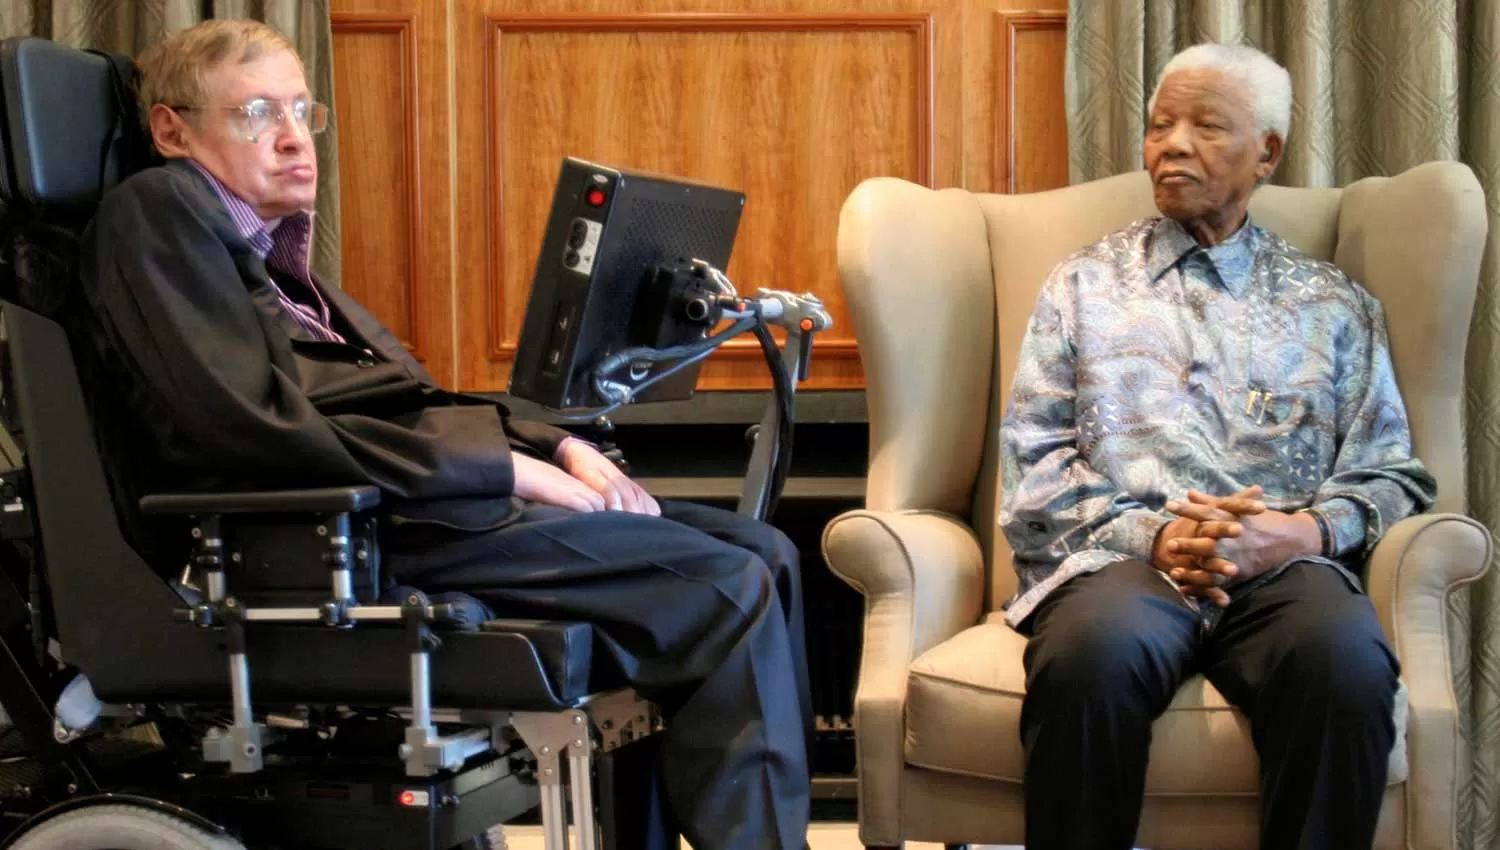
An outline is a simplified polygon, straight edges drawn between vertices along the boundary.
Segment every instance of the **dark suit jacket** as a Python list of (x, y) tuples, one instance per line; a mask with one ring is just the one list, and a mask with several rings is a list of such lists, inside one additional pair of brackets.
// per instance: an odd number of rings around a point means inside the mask
[(135, 174), (107, 195), (82, 240), (80, 264), (81, 310), (75, 310), (86, 359), (86, 376), (101, 424), (132, 498), (144, 491), (218, 490), (370, 484), (383, 490), (390, 513), (404, 519), (475, 529), (498, 527), (514, 514), (512, 450), (522, 450), (550, 459), (566, 432), (541, 423), (515, 421), (496, 403), (443, 390), (388, 330), (344, 292), (318, 284), (348, 345), (314, 341), (279, 307), (265, 263), (253, 252), (204, 178), (189, 163), (178, 161)]

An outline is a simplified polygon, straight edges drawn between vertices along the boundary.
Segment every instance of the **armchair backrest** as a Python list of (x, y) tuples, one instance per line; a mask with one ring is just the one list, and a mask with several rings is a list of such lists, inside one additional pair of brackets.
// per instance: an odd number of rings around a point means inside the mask
[[(1022, 195), (971, 194), (960, 190), (933, 191), (887, 178), (858, 186), (844, 207), (840, 232), (840, 268), (866, 371), (872, 437), (867, 506), (873, 509), (937, 509), (970, 516), (991, 564), (990, 607), (1003, 602), (1015, 588), (1008, 545), (999, 530), (998, 430), (1025, 328), (1041, 284), (1053, 266), (1074, 251), (1139, 218), (1157, 215), (1147, 175), (1137, 172), (1052, 191)], [(1252, 199), (1251, 214), (1261, 224), (1313, 256), (1333, 261), (1375, 295), (1385, 307), (1396, 371), (1413, 425), (1416, 451), (1439, 481), (1438, 510), (1462, 512), (1466, 503), (1462, 419), (1463, 364), (1487, 224), (1482, 189), (1466, 165), (1433, 161), (1391, 178), (1367, 178), (1342, 189), (1261, 188)]]

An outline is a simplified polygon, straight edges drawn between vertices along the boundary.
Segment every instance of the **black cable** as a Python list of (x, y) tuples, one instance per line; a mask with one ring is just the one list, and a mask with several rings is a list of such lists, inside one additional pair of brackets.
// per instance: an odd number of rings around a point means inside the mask
[[(769, 522), (774, 514), (788, 476), (793, 446), (794, 403), (790, 378), (782, 364), (782, 354), (767, 325), (758, 323), (754, 329), (772, 376), (774, 397), (778, 404), (778, 418), (776, 452), (767, 494), (764, 520)], [(771, 435), (758, 435), (756, 439), (769, 439)]]
[[(773, 393), (778, 409), (776, 439), (763, 519), (769, 522), (777, 507), (789, 473), (794, 440), (794, 395), (790, 377), (783, 366), (782, 353), (756, 305), (751, 314), (740, 318), (727, 329), (702, 340), (661, 349), (643, 347), (621, 350), (602, 361), (593, 372), (594, 390), (607, 399), (612, 395), (604, 389), (609, 374), (629, 364), (642, 361), (658, 363), (683, 357), (687, 358), (632, 388), (629, 396), (604, 407), (575, 411), (547, 409), (564, 420), (587, 421), (605, 415), (630, 402), (634, 396), (687, 367), (707, 357), (725, 341), (748, 330), (752, 331), (759, 342), (773, 381)], [(758, 435), (757, 439), (771, 439), (771, 435)]]
[(760, 318), (758, 307), (750, 313), (740, 318), (731, 326), (720, 332), (705, 338), (664, 348), (641, 346), (621, 350), (605, 358), (596, 368), (596, 375), (603, 376), (613, 372), (624, 366), (637, 361), (661, 362), (696, 355), (705, 351), (711, 351), (723, 342), (759, 324)]
[(608, 414), (630, 402), (636, 395), (712, 354), (723, 342), (750, 329), (760, 321), (757, 313), (740, 318), (728, 328), (702, 340), (661, 349), (642, 346), (619, 351), (600, 362), (593, 371), (592, 379), (595, 392), (606, 399), (612, 396), (604, 387), (609, 374), (633, 362), (642, 361), (658, 363), (685, 357), (682, 361), (630, 389), (630, 395), (603, 407), (580, 410), (565, 410), (547, 407), (548, 412), (566, 421), (589, 421)]

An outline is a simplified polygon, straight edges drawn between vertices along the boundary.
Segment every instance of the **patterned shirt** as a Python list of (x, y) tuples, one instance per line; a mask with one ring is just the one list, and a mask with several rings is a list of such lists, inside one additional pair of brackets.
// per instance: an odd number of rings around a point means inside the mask
[[(1408, 420), (1391, 363), (1383, 312), (1377, 300), (1332, 264), (1312, 258), (1250, 221), (1225, 242), (1205, 250), (1173, 219), (1148, 218), (1137, 222), (1068, 257), (1053, 270), (1039, 294), (1021, 349), (1010, 403), (1001, 428), (1004, 497), (999, 522), (1015, 554), (1019, 591), (1006, 605), (1008, 623), (1018, 626), (1048, 593), (1070, 579), (1128, 558), (1150, 562), (1157, 533), (1174, 517), (1163, 510), (1167, 499), (1184, 499), (1189, 488), (1223, 496), (1259, 483), (1269, 510), (1317, 510), (1332, 535), (1332, 557), (1297, 557), (1339, 566), (1349, 578), (1390, 525), (1433, 504), (1437, 483), (1412, 453)], [(1287, 564), (1255, 580), (1268, 580)]]
[(326, 342), (345, 342), (344, 338), (333, 330), (329, 307), (313, 282), (311, 270), (311, 244), (313, 217), (311, 212), (305, 211), (271, 222), (264, 221), (253, 208), (198, 162), (191, 162), (207, 180), (241, 234), (270, 269), (292, 277), (303, 284), (317, 303), (308, 306), (290, 298), (272, 277), (271, 285), (283, 310), (314, 340)]

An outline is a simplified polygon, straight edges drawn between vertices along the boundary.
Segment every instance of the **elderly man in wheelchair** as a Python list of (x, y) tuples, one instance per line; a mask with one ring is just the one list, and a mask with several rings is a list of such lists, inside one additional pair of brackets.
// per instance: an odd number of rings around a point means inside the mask
[(176, 34), (132, 64), (30, 38), (0, 44), (3, 156), (6, 467), (0, 478), (0, 699), (13, 725), (0, 740), (0, 837), (19, 848), (485, 847), (489, 828), (540, 807), (549, 849), (566, 847), (568, 821), (583, 848), (657, 846), (681, 833), (695, 848), (802, 848), (808, 819), (808, 704), (796, 552), (785, 536), (739, 514), (653, 500), (592, 445), (551, 426), (514, 420), (497, 404), (441, 390), (392, 334), (349, 297), (308, 270), (317, 169), (311, 137), (326, 126), (291, 43), (261, 24), (218, 20)]

